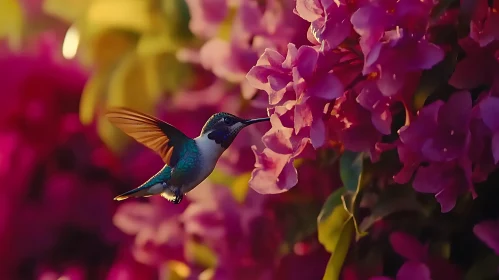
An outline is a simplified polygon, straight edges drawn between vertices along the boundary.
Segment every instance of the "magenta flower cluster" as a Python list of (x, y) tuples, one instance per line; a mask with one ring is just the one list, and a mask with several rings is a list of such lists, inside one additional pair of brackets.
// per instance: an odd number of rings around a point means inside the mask
[[(263, 152), (257, 154), (257, 165), (250, 184), (261, 193), (278, 193), (291, 188), (297, 183), (297, 174), (292, 164), (294, 159), (299, 158), (307, 140), (315, 149), (328, 146), (330, 140), (339, 141), (349, 150), (368, 153), (373, 161), (377, 161), (382, 152), (396, 148), (403, 167), (394, 177), (395, 182), (405, 184), (413, 178), (413, 185), (416, 191), (435, 194), (443, 213), (452, 210), (459, 195), (470, 193), (475, 196), (473, 184), (485, 180), (499, 160), (497, 133), (498, 113), (494, 69), (497, 63), (498, 42), (490, 22), (497, 16), (495, 8), (487, 6), (486, 1), (478, 1), (471, 15), (470, 34), (457, 41), (467, 56), (458, 62), (447, 83), (455, 88), (446, 99), (425, 104), (422, 108), (415, 108), (414, 98), (423, 81), (422, 73), (444, 63), (444, 59), (455, 51), (449, 42), (438, 42), (446, 28), (458, 21), (457, 13), (451, 9), (431, 18), (438, 1), (329, 1), (297, 0), (294, 12), (310, 24), (307, 35), (311, 44), (298, 47), (292, 43), (288, 44), (286, 54), (268, 47), (246, 76), (251, 85), (268, 93), (269, 101), (269, 114), (273, 115), (272, 128), (262, 139), (266, 146)], [(399, 115), (401, 108), (406, 125), (397, 127), (392, 120)], [(481, 86), (486, 86), (474, 99), (470, 91)], [(399, 139), (383, 140), (395, 134)]]

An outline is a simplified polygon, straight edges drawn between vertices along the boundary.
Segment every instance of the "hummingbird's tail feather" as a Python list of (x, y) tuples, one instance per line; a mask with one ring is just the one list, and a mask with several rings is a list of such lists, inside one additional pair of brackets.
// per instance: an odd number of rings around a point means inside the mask
[(119, 201), (132, 197), (146, 197), (162, 193), (166, 184), (169, 180), (171, 176), (171, 167), (167, 165), (161, 169), (157, 174), (153, 176), (147, 181), (140, 186), (136, 188), (119, 195), (113, 199)]
[(156, 193), (156, 189), (160, 189), (162, 190), (162, 187), (158, 184), (159, 188), (155, 188), (155, 186), (145, 185), (131, 190), (119, 195), (114, 198), (114, 200), (120, 201), (131, 197), (148, 197), (152, 195), (161, 193), (161, 191), (157, 192)]

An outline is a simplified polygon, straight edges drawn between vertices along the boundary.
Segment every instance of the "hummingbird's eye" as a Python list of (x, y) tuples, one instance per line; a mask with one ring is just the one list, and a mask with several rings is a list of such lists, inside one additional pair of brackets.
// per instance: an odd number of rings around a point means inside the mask
[(225, 124), (230, 125), (234, 124), (233, 123), (233, 120), (231, 118), (225, 117), (223, 120)]

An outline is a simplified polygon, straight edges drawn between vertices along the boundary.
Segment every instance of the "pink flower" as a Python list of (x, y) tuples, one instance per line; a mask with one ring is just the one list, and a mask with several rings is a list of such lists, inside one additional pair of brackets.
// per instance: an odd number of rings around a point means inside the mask
[(499, 6), (498, 2), (493, 1), (490, 8), (487, 0), (479, 0), (475, 2), (474, 12), (472, 15), (472, 19), (470, 23), (470, 37), (478, 43), (479, 43), (480, 47), (483, 47), (489, 44), (493, 41), (499, 39), (499, 29), (495, 28), (499, 25), (499, 11), (498, 13)]
[[(337, 100), (332, 111), (332, 116), (329, 121), (328, 126), (330, 133), (330, 138), (338, 140), (344, 145), (345, 149), (358, 152), (368, 152), (373, 160), (377, 159), (379, 154), (376, 144), (381, 141), (381, 134), (373, 123), (373, 115), (361, 105), (363, 104), (367, 106), (370, 101), (364, 100), (362, 95), (356, 96), (355, 91), (350, 91)], [(387, 124), (379, 122), (382, 126)], [(362, 102), (359, 105), (358, 101)]]
[(200, 51), (201, 64), (207, 69), (211, 70), (217, 76), (225, 79), (231, 82), (242, 82), (245, 78), (246, 74), (256, 62), (258, 58), (256, 52), (251, 49), (250, 46), (241, 43), (237, 41), (228, 42), (218, 38), (214, 38), (204, 44)]
[(152, 197), (149, 203), (144, 203), (132, 201), (122, 204), (117, 210), (113, 220), (115, 225), (125, 233), (135, 237), (133, 249), (134, 256), (139, 262), (151, 265), (158, 265), (167, 260), (183, 260), (184, 240), (185, 236), (184, 231), (180, 223), (179, 217), (188, 204), (178, 205), (174, 205), (166, 201), (160, 197)]
[(328, 51), (335, 48), (339, 45), (350, 35), (352, 28), (349, 18), (348, 10), (346, 5), (343, 1), (321, 0), (297, 0), (294, 12), (307, 21), (311, 23), (308, 32), (314, 40), (311, 40), (312, 43), (319, 43), (321, 51)]
[[(390, 234), (390, 242), (394, 251), (398, 254), (406, 259), (405, 263), (400, 268), (395, 278), (397, 280), (438, 279), (443, 279), (447, 278), (452, 279), (459, 279), (460, 275), (454, 266), (440, 257), (434, 257), (429, 255), (428, 250), (428, 244), (423, 245), (414, 237), (402, 232), (394, 232)], [(370, 280), (388, 280), (393, 278), (383, 276), (379, 276), (375, 277), (371, 277)]]
[(186, 0), (187, 5), (188, 5), (191, 18), (189, 25), (190, 30), (195, 34), (203, 38), (207, 38), (215, 36), (218, 31), (220, 25), (228, 14), (228, 9), (227, 0)]
[(291, 188), (297, 184), (298, 180), (296, 168), (293, 165), (293, 161), (306, 147), (308, 140), (297, 135), (293, 135), (293, 128), (284, 127), (277, 114), (272, 114), (271, 119), (272, 127), (262, 138), (266, 148), (260, 153), (256, 151), (256, 147), (252, 147), (256, 157), (255, 169), (253, 171), (249, 184), (253, 189), (262, 194), (279, 193), (283, 192)]
[[(442, 212), (450, 211), (454, 206), (457, 196), (467, 191), (473, 191), (471, 180), (471, 162), (468, 158), (469, 145), (471, 140), (470, 126), (472, 105), (470, 93), (466, 92), (459, 92), (452, 95), (447, 102), (437, 101), (425, 107), (418, 112), (418, 117), (410, 124), (399, 129), (400, 142), (398, 149), (400, 159), (405, 166), (394, 178), (397, 183), (406, 183), (411, 177), (412, 173), (416, 171), (416, 176), (414, 180), (414, 188), (422, 192), (435, 193), (442, 207)], [(428, 163), (428, 166), (418, 167), (422, 163)]]
[(491, 86), (493, 95), (499, 96), (499, 63), (498, 59), (499, 51), (499, 41), (495, 41), (483, 47), (481, 46), (470, 38), (465, 38), (459, 41), (459, 43), (467, 55), (458, 63), (453, 74), (449, 80), (449, 84), (459, 89), (470, 89), (485, 85)]
[(122, 205), (118, 210), (114, 218), (115, 225), (128, 234), (134, 236), (133, 254), (137, 261), (151, 265), (160, 265), (169, 260), (179, 260), (195, 267), (192, 257), (186, 250), (185, 246), (187, 242), (194, 240), (207, 246), (216, 253), (218, 261), (216, 269), (219, 273), (236, 274), (242, 267), (241, 260), (251, 260), (255, 266), (262, 266), (260, 260), (251, 255), (250, 249), (256, 246), (252, 239), (256, 238), (256, 244), (261, 243), (261, 237), (254, 236), (255, 222), (262, 214), (262, 209), (265, 198), (253, 191), (249, 192), (244, 202), (240, 203), (234, 200), (229, 188), (204, 182), (188, 194), (186, 204), (180, 205), (174, 205), (159, 197), (152, 197), (149, 203), (131, 202)]
[[(266, 91), (269, 96), (269, 104), (272, 106), (278, 106), (283, 105), (287, 101), (286, 106), (281, 107), (289, 110), (294, 109), (294, 130), (297, 135), (303, 128), (308, 128), (312, 145), (317, 148), (323, 145), (325, 140), (325, 126), (322, 118), (325, 104), (341, 96), (343, 89), (343, 85), (335, 74), (329, 72), (329, 69), (323, 69), (319, 63), (319, 59), (320, 55), (316, 49), (308, 46), (303, 46), (296, 50), (295, 44), (289, 44), (286, 57), (273, 50), (267, 49), (262, 55), (255, 66), (248, 72), (247, 77), (251, 84), (255, 87)], [(286, 95), (290, 97), (292, 89), (296, 96), (294, 101), (284, 98)]]
[(479, 103), (479, 107), (482, 119), (484, 123), (490, 130), (492, 135), (491, 144), (492, 154), (494, 159), (494, 163), (497, 164), (499, 161), (499, 97), (488, 96)]
[(442, 60), (445, 53), (437, 46), (428, 42), (424, 37), (426, 30), (428, 16), (433, 6), (433, 1), (401, 0), (403, 1), (379, 1), (369, 2), (357, 10), (352, 16), (352, 23), (354, 28), (361, 37), (360, 45), (364, 54), (365, 60), (363, 74), (374, 74), (378, 76), (377, 84), (380, 91), (386, 96), (393, 96), (401, 90), (409, 74), (430, 68)]

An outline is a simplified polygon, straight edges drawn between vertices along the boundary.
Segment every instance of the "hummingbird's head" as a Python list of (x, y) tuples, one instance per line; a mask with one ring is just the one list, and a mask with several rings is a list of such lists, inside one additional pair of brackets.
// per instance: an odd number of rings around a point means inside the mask
[(201, 132), (201, 136), (206, 136), (210, 139), (221, 145), (225, 149), (227, 149), (233, 141), (239, 132), (245, 127), (254, 123), (265, 121), (269, 121), (271, 119), (269, 118), (243, 119), (228, 113), (222, 112), (214, 114), (210, 117), (204, 126)]

